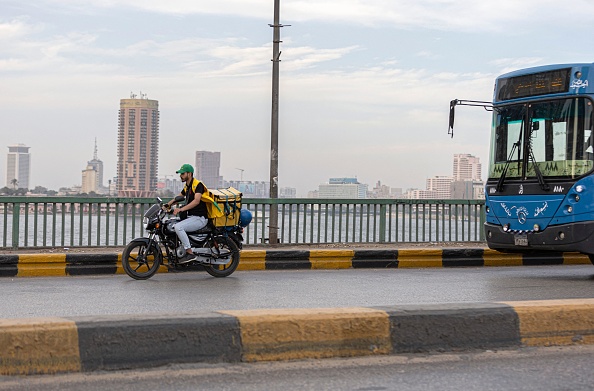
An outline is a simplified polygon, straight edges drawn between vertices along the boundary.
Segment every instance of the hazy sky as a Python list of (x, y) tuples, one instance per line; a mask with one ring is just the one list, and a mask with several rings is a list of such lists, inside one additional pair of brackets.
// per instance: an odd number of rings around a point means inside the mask
[[(594, 2), (590, 0), (481, 0), (281, 0), (281, 23), (293, 25), (282, 29), (280, 75), (279, 186), (297, 187), (299, 197), (333, 177), (354, 176), (371, 187), (379, 180), (388, 186), (424, 188), (426, 177), (452, 174), (452, 156), (457, 153), (475, 154), (487, 166), (490, 114), (480, 108), (461, 107), (457, 112), (455, 139), (446, 135), (450, 99), (491, 100), (494, 77), (509, 70), (543, 64), (594, 61), (591, 39), (594, 35)], [(141, 92), (160, 102), (159, 176), (173, 175), (182, 163), (194, 163), (195, 150), (221, 151), (221, 173), (227, 181), (239, 179), (243, 168), (243, 180), (265, 180), (269, 179), (272, 45), (273, 0), (30, 0), (0, 0), (0, 186), (5, 186), (7, 145), (22, 143), (31, 147), (33, 165), (31, 187), (39, 185), (54, 189), (81, 183), (81, 172), (92, 157), (95, 137), (105, 168), (105, 179), (115, 176), (119, 100)]]

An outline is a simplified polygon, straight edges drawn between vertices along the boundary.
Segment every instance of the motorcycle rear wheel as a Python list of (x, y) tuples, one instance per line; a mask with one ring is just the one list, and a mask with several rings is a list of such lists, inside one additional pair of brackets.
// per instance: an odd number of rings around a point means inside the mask
[(223, 254), (226, 252), (230, 252), (231, 254), (226, 264), (204, 265), (205, 270), (213, 277), (226, 277), (233, 273), (237, 268), (239, 264), (240, 252), (237, 246), (233, 240), (228, 237), (217, 237), (216, 240), (220, 253)]
[(153, 243), (153, 245), (149, 248), (147, 247), (147, 243), (143, 241), (133, 241), (127, 245), (122, 254), (122, 266), (126, 273), (131, 277), (138, 280), (145, 280), (153, 276), (158, 270), (162, 262), (163, 257), (157, 245)]

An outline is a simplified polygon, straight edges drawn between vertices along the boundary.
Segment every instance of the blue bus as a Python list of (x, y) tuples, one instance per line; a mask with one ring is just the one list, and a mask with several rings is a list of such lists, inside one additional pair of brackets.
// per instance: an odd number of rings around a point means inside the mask
[(493, 111), (491, 132), (488, 177), (485, 189), (485, 235), (489, 248), (502, 251), (533, 251), (580, 252), (588, 255), (594, 264), (594, 173), (593, 124), (594, 82), (594, 64), (570, 64), (542, 66), (515, 71), (499, 76), (495, 82), (493, 102), (453, 100), (450, 104), (450, 132), (453, 137), (454, 109), (457, 105), (481, 106)]

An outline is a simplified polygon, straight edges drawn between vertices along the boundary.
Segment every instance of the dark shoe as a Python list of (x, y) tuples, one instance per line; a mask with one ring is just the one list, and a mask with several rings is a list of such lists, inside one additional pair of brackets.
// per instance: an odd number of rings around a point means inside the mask
[(178, 259), (178, 263), (187, 263), (192, 261), (196, 259), (197, 257), (193, 254), (186, 253), (184, 256)]

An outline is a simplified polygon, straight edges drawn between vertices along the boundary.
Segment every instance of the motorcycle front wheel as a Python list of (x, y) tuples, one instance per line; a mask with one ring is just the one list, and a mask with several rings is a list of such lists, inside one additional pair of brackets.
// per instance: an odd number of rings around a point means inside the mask
[(160, 264), (161, 266), (163, 256), (157, 245), (153, 243), (149, 249), (145, 241), (131, 241), (124, 250), (122, 256), (122, 266), (126, 273), (131, 277), (138, 280), (144, 280), (153, 276), (158, 271)]
[(228, 237), (219, 237), (215, 238), (221, 256), (220, 259), (225, 259), (229, 261), (225, 264), (204, 265), (205, 269), (211, 276), (218, 277), (226, 277), (233, 273), (237, 268), (239, 264), (240, 252), (234, 241)]

